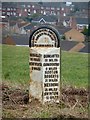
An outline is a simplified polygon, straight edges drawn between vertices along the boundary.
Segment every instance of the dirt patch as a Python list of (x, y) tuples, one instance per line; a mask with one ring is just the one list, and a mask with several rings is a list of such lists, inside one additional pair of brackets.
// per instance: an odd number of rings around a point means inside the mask
[(41, 117), (45, 118), (52, 117), (61, 117), (65, 116), (65, 118), (69, 116), (70, 118), (70, 116), (74, 118), (77, 117), (81, 117), (83, 118), (88, 117), (88, 94), (89, 94), (87, 90), (85, 89), (79, 89), (71, 87), (67, 88), (62, 88), (61, 92), (61, 96), (60, 101), (59, 103), (54, 103), (53, 105), (47, 104), (43, 105), (37, 100), (33, 98), (32, 99), (32, 100), (29, 104), (29, 91), (27, 91), (20, 89), (15, 89), (4, 84), (2, 86), (2, 93), (3, 113), (3, 117), (19, 117), (24, 118), (22, 117), (30, 118)]

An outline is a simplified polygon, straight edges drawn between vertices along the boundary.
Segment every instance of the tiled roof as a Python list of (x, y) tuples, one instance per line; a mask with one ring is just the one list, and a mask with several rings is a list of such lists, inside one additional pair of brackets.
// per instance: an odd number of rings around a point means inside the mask
[(61, 41), (60, 45), (61, 43), (61, 50), (63, 50), (68, 51), (72, 48), (77, 44), (79, 43), (75, 41), (70, 41), (65, 40)]
[(84, 43), (85, 45), (86, 46), (79, 51), (79, 52), (90, 53), (90, 43), (88, 42), (89, 43)]
[(24, 23), (18, 23), (18, 27), (20, 28), (25, 26), (29, 24), (26, 22)]
[(75, 8), (82, 9), (88, 9), (88, 2), (82, 2), (84, 1), (80, 2), (73, 2), (73, 3), (75, 6)]
[(5, 7), (12, 8), (16, 8), (17, 6), (17, 1), (16, 3), (14, 2), (2, 2), (2, 8)]
[(88, 18), (76, 18), (77, 25), (78, 24), (88, 24)]
[[(22, 34), (24, 35), (11, 35), (9, 39), (13, 41), (16, 45), (29, 45), (29, 37), (25, 34), (26, 35)], [(5, 42), (8, 38), (8, 37), (4, 39), (3, 39), (2, 43), (3, 41), (3, 44), (7, 43)]]
[(43, 2), (43, 6), (46, 7), (57, 7), (55, 8), (65, 7), (65, 3), (59, 2)]
[(31, 24), (25, 26), (24, 28), (25, 30), (29, 30), (34, 28), (34, 26), (38, 26), (40, 24), (35, 23), (31, 23)]
[(63, 29), (58, 28), (59, 33), (62, 35), (64, 35), (64, 33), (70, 31), (72, 29), (70, 28), (61, 28)]
[(17, 22), (15, 21), (11, 21), (10, 20), (9, 25), (12, 26), (16, 25)]
[(29, 37), (25, 34), (26, 35), (22, 34), (24, 35), (15, 35), (11, 36), (14, 41), (16, 44), (17, 45), (29, 45)]
[(33, 21), (39, 21), (43, 18), (46, 22), (56, 22), (57, 18), (56, 16), (48, 15), (41, 15), (41, 16), (34, 18)]

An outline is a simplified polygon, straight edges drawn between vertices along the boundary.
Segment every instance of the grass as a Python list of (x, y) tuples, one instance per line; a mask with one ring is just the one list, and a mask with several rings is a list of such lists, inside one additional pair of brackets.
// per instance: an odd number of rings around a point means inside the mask
[(62, 82), (63, 83), (67, 85), (70, 85), (78, 87), (87, 87), (88, 85), (88, 54), (82, 53), (72, 52), (74, 53), (68, 52), (62, 52), (61, 59), (62, 62), (61, 63), (62, 67), (61, 65), (62, 80), (61, 78)]
[(8, 81), (12, 83), (18, 83), (23, 85), (25, 84), (29, 84), (29, 51), (28, 47), (19, 47), (13, 46), (3, 45), (2, 48), (2, 75), (3, 81)]
[[(3, 81), (9, 82), (14, 84), (29, 85), (29, 53), (29, 48), (27, 47), (19, 47), (15, 46), (3, 45), (2, 48), (2, 77)], [(88, 54), (79, 53), (71, 52), (73, 53), (69, 52), (62, 51), (61, 56), (61, 80), (63, 85), (68, 86), (68, 85), (72, 86), (83, 87), (87, 87), (88, 83)]]

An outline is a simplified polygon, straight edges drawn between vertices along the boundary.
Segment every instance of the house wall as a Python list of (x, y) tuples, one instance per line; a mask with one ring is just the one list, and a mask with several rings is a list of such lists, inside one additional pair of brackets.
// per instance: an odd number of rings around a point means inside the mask
[(85, 40), (85, 36), (81, 33), (76, 30), (73, 29), (65, 33), (65, 36), (66, 40), (72, 41), (76, 41), (81, 42)]
[(88, 24), (77, 24), (77, 28), (78, 30), (81, 29), (83, 30), (85, 26), (88, 30)]
[(5, 44), (12, 45), (16, 45), (16, 44), (12, 38), (10, 37), (8, 37), (4, 40)]

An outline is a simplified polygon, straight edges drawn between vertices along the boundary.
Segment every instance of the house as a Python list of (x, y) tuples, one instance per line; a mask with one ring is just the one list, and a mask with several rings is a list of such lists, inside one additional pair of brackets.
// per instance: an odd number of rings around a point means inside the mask
[(23, 34), (27, 34), (27, 33), (24, 28), (26, 26), (30, 24), (31, 23), (26, 22), (22, 22), (12, 21), (10, 24), (10, 30), (12, 33)]
[(3, 37), (2, 40), (2, 44), (15, 45), (15, 43), (12, 37), (10, 36), (6, 36), (8, 37)]
[(76, 29), (81, 32), (85, 27), (88, 28), (88, 18), (81, 18), (72, 16), (68, 19), (66, 19), (63, 21), (63, 25), (66, 27), (68, 27), (68, 26), (72, 28)]
[[(64, 3), (66, 2), (3, 2), (2, 5), (2, 15), (7, 16), (14, 16), (18, 17), (16, 16), (22, 17), (22, 16), (24, 17), (29, 16), (36, 13), (42, 14), (46, 13), (48, 15), (56, 15), (60, 14), (61, 16), (65, 16), (71, 12), (72, 12), (73, 7), (72, 6), (72, 5), (68, 5)], [(70, 2), (68, 3), (70, 4)]]
[(66, 39), (66, 40), (73, 41), (83, 42), (85, 40), (85, 36), (77, 30), (75, 29), (71, 29), (71, 30), (67, 32), (64, 34)]
[(17, 3), (13, 2), (2, 2), (2, 15), (5, 16), (17, 16)]
[(65, 35), (64, 34), (68, 31), (72, 29), (69, 27), (65, 27), (61, 26), (63, 27), (59, 26), (55, 26), (59, 33), (61, 37)]
[(8, 20), (7, 18), (3, 18), (0, 20), (0, 24), (4, 25), (7, 29), (9, 29), (9, 25)]
[(29, 24), (23, 27), (27, 34), (29, 34), (41, 24), (36, 23), (32, 23), (30, 24)]
[(88, 18), (76, 18), (77, 28), (77, 30), (82, 31), (85, 27), (88, 28)]
[(28, 46), (29, 44), (29, 37), (25, 34), (21, 35), (14, 35), (8, 36), (2, 39), (2, 44), (14, 45), (21, 46)]
[(42, 15), (38, 17), (36, 17), (31, 21), (34, 23), (47, 24), (56, 24), (58, 20), (56, 16), (50, 15)]

